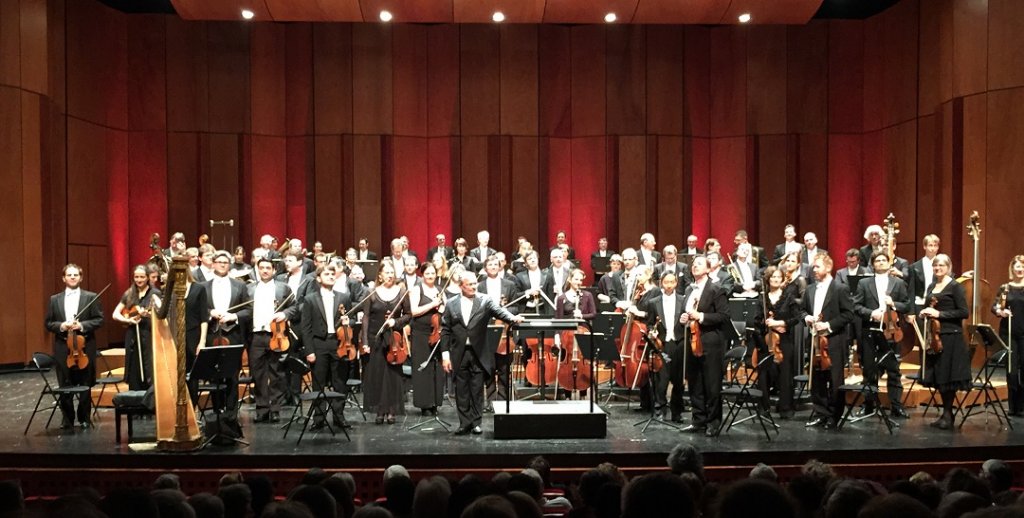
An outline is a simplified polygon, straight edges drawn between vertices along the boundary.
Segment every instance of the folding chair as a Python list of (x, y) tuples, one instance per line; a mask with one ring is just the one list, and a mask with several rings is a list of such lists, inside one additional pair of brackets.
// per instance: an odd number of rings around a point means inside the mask
[[(327, 418), (327, 408), (331, 407), (331, 403), (339, 400), (343, 403), (347, 400), (344, 394), (328, 389), (327, 384), (321, 384), (321, 388), (314, 392), (308, 385), (304, 386), (304, 391), (299, 394), (299, 399), (293, 410), (292, 414), (285, 426), (285, 432), (283, 438), (287, 438), (291, 425), (297, 421), (302, 421), (302, 428), (296, 444), (298, 447), (315, 414), (324, 419), (324, 423), (333, 437), (337, 434)], [(340, 427), (342, 432), (351, 443), (351, 438), (347, 431), (344, 427)], [(303, 406), (309, 402), (309, 409), (303, 416)], [(334, 361), (329, 357), (325, 357), (329, 361)], [(308, 366), (306, 372), (311, 372)]]
[[(984, 413), (987, 417), (990, 413), (995, 415), (1001, 426), (1004, 422), (1009, 429), (1013, 431), (1013, 426), (998, 394), (992, 383), (993, 373), (1002, 368), (1007, 359), (1007, 350), (998, 348), (979, 369), (973, 379), (971, 387), (960, 400), (960, 410), (962, 415), (959, 428), (962, 428), (967, 419), (973, 415)], [(984, 396), (983, 410), (975, 413), (977, 402)], [(973, 393), (973, 398), (968, 404), (968, 399)]]
[[(32, 363), (39, 373), (43, 381), (43, 387), (24, 431), (22, 435), (26, 435), (36, 414), (50, 409), (50, 414), (44, 428), (48, 428), (56, 411), (59, 407), (59, 400), (63, 396), (83, 398), (84, 397), (91, 397), (91, 387), (86, 385), (73, 385), (60, 387), (56, 379), (52, 384), (47, 373), (51, 371), (56, 378), (56, 359), (45, 353), (37, 352), (32, 355)], [(40, 408), (40, 404), (47, 395), (52, 399), (52, 405), (45, 408)]]
[(105, 370), (100, 372), (101, 376), (96, 379), (96, 384), (100, 385), (101, 389), (99, 393), (93, 401), (93, 415), (95, 418), (98, 414), (98, 409), (101, 402), (107, 386), (112, 385), (117, 393), (121, 393), (119, 384), (125, 381), (125, 373), (123, 369), (121, 375), (116, 375), (110, 367), (109, 360), (109, 356), (115, 355), (115, 353), (121, 353), (122, 349), (108, 349), (97, 352), (97, 362), (102, 361), (102, 366)]
[[(761, 426), (768, 441), (772, 440), (768, 427), (770, 425), (778, 436), (779, 428), (769, 412), (763, 408), (764, 392), (756, 385), (760, 369), (773, 358), (771, 354), (764, 354), (755, 365), (748, 365), (744, 360), (745, 347), (738, 347), (726, 352), (727, 370), (732, 367), (732, 383), (722, 389), (721, 396), (723, 401), (728, 404), (728, 410), (721, 426), (714, 434), (717, 438), (723, 430), (727, 432), (732, 426), (755, 418)], [(742, 383), (738, 383), (738, 376), (741, 370), (745, 373), (745, 378)], [(746, 410), (748, 414), (745, 418), (739, 419), (740, 410)]]

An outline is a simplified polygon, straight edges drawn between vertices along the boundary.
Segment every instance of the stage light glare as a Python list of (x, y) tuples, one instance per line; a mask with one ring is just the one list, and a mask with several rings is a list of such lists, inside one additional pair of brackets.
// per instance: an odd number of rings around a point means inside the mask
[(389, 22), (392, 20), (393, 16), (390, 12), (386, 10), (382, 10), (379, 15), (379, 19), (383, 22)]
[(751, 15), (748, 13), (744, 13), (738, 16), (738, 21), (741, 23), (748, 23), (751, 19)]
[(614, 13), (609, 13), (605, 15), (604, 20), (608, 23), (612, 23), (616, 21), (618, 16)]
[(254, 12), (248, 9), (242, 9), (241, 12), (242, 19), (249, 20), (253, 19), (255, 15)]
[(498, 11), (496, 11), (492, 16), (492, 20), (499, 23), (505, 20), (505, 16), (502, 12)]

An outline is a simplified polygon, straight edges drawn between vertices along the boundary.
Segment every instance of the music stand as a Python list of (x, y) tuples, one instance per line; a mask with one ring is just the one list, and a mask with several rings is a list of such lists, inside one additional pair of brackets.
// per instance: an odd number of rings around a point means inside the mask
[[(540, 370), (540, 381), (539, 394), (543, 400), (546, 386), (543, 360), (539, 357), (544, 354), (544, 341), (547, 333), (551, 333), (552, 339), (558, 331), (574, 331), (581, 325), (587, 325), (586, 321), (573, 319), (553, 319), (542, 316), (541, 318), (528, 319), (520, 323), (514, 324), (513, 328), (521, 338), (536, 336), (538, 340), (538, 358)], [(510, 413), (510, 401), (506, 399), (506, 413)], [(554, 389), (557, 400), (557, 382)], [(511, 372), (508, 377), (511, 383)], [(519, 315), (529, 317), (532, 315)]]
[[(192, 369), (188, 374), (190, 380), (228, 380), (229, 383), (236, 379), (241, 367), (242, 353), (245, 347), (242, 343), (222, 346), (206, 347), (198, 350)], [(248, 442), (236, 437), (230, 437), (222, 434), (221, 410), (219, 405), (214, 404), (213, 408), (216, 418), (215, 433), (204, 441), (200, 448), (207, 446), (216, 439), (229, 439), (236, 443), (248, 446)], [(216, 385), (216, 391), (221, 391), (220, 383)]]
[(600, 278), (600, 276), (609, 273), (610, 269), (610, 263), (611, 255), (603, 257), (597, 256), (591, 256), (591, 267), (594, 272), (596, 278)]
[[(605, 335), (614, 342), (620, 335), (623, 326), (625, 322), (625, 314), (613, 311), (609, 311), (599, 313), (593, 322), (592, 332)], [(612, 397), (618, 397), (627, 401), (627, 409), (629, 408), (630, 400), (629, 394), (624, 398), (619, 394), (615, 394), (614, 390), (615, 386), (614, 375), (609, 382), (610, 386), (608, 397), (604, 403), (608, 405)], [(616, 362), (621, 362), (621, 357), (616, 349), (616, 355), (609, 360), (613, 363)]]
[(364, 279), (375, 280), (378, 273), (380, 263), (376, 260), (358, 260), (354, 262), (360, 266), (364, 273)]
[(577, 333), (576, 337), (587, 337), (587, 339), (577, 339), (577, 343), (584, 357), (589, 358), (591, 371), (590, 376), (591, 381), (589, 393), (590, 399), (590, 412), (593, 414), (598, 383), (596, 373), (596, 365), (598, 361), (605, 362), (614, 362), (620, 359), (619, 353), (615, 345), (613, 336), (602, 333), (593, 332), (588, 334)]

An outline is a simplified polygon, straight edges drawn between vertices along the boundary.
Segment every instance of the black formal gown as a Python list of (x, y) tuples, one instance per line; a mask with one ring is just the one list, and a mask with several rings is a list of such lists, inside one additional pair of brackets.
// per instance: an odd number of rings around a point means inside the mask
[[(145, 317), (140, 320), (139, 324), (128, 326), (125, 333), (125, 376), (130, 390), (146, 390), (150, 386), (153, 372), (152, 343), (150, 317)], [(145, 294), (139, 299), (136, 288), (133, 286), (130, 293), (126, 293), (120, 301), (127, 309), (137, 305), (148, 309), (154, 296), (162, 298), (160, 290), (156, 288), (148, 288)], [(142, 361), (142, 369), (140, 369), (140, 349)]]
[(928, 288), (925, 300), (929, 302), (933, 296), (937, 299), (936, 309), (941, 313), (938, 319), (941, 325), (940, 332), (943, 348), (942, 352), (928, 355), (925, 377), (921, 384), (936, 388), (940, 391), (968, 390), (971, 386), (971, 359), (963, 337), (963, 320), (969, 316), (964, 287), (955, 281), (951, 281), (940, 291), (934, 292), (935, 283)]
[[(436, 307), (422, 315), (411, 318), (411, 342), (413, 401), (415, 407), (422, 409), (428, 409), (437, 407), (441, 405), (444, 394), (445, 373), (440, 363), (441, 357), (440, 352), (436, 353), (429, 364), (423, 370), (419, 369), (420, 365), (429, 358), (433, 345), (429, 340), (432, 329), (431, 319), (436, 314), (440, 320), (440, 313)], [(416, 305), (422, 306), (430, 304), (434, 299), (426, 295), (421, 288)]]
[[(1012, 312), (1012, 318), (1001, 318), (999, 328), (999, 334), (1004, 342), (1011, 346), (1012, 353), (1008, 365), (1007, 375), (1008, 397), (1008, 412), (1014, 415), (1024, 414), (1024, 377), (1021, 370), (1024, 366), (1024, 359), (1021, 355), (1024, 350), (1024, 286), (1012, 286), (1008, 284), (1001, 287), (993, 306), (993, 312), (1002, 306), (1002, 293), (1006, 291), (1006, 308)], [(1012, 321), (1012, 336), (1008, 336), (1008, 321)]]
[[(379, 415), (388, 414), (398, 415), (404, 413), (404, 380), (401, 365), (392, 365), (387, 362), (386, 355), (392, 341), (392, 332), (388, 328), (377, 337), (376, 332), (382, 327), (388, 315), (400, 302), (403, 292), (399, 290), (392, 300), (383, 300), (376, 291), (369, 297), (367, 313), (363, 325), (366, 339), (362, 342), (370, 345), (370, 352), (366, 361), (362, 388), (364, 392), (364, 408)], [(392, 316), (396, 321), (394, 330), (399, 330), (409, 321), (401, 307)]]

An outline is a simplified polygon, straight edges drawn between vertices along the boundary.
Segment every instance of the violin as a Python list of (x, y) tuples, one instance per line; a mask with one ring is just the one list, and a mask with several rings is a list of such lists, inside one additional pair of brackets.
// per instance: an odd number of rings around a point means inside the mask
[[(699, 358), (703, 356), (703, 346), (701, 338), (701, 332), (698, 321), (694, 319), (689, 320), (688, 328), (690, 337), (689, 341), (692, 355)], [(697, 310), (698, 298), (694, 298), (692, 310)]]
[(648, 338), (655, 351), (651, 356), (651, 371), (656, 372), (660, 372), (664, 365), (664, 359), (663, 354), (664, 350), (664, 346), (657, 329), (658, 325), (662, 322), (660, 316), (656, 316), (655, 324), (648, 334)]
[(288, 323), (286, 319), (280, 321), (272, 320), (270, 324), (271, 332), (272, 334), (269, 345), (269, 349), (274, 352), (282, 353), (288, 351), (290, 347), (290, 340), (288, 336)]
[[(927, 321), (927, 339), (929, 343), (930, 351), (934, 353), (941, 353), (943, 350), (943, 346), (940, 335), (941, 323), (937, 318), (929, 318)], [(936, 308), (938, 301), (937, 297), (932, 296), (930, 300), (929, 307)]]
[[(814, 366), (821, 370), (829, 370), (833, 364), (828, 351), (829, 341), (828, 337), (824, 332), (816, 333), (812, 336), (812, 347), (814, 351), (812, 362)], [(817, 320), (820, 322), (824, 316), (819, 313)]]
[(391, 365), (403, 365), (409, 356), (409, 347), (408, 338), (403, 330), (392, 330), (392, 340), (390, 345), (386, 354), (386, 361)]
[[(781, 339), (781, 333), (773, 329), (769, 328), (765, 336), (765, 341), (769, 352), (772, 354), (774, 363), (781, 364), (784, 358), (784, 355), (780, 345)], [(767, 319), (774, 319), (774, 312), (770, 311), (768, 313)]]
[(86, 341), (85, 337), (73, 329), (69, 329), (67, 334), (66, 343), (68, 350), (68, 354), (66, 362), (68, 368), (74, 368), (85, 369), (89, 363), (89, 359), (86, 353), (85, 348)]
[(894, 306), (888, 305), (884, 313), (880, 324), (884, 335), (887, 341), (894, 342), (901, 342), (905, 336), (902, 328), (901, 328), (899, 316)]
[(127, 306), (123, 307), (120, 313), (123, 318), (131, 320), (132, 319), (139, 318), (141, 311), (138, 305), (131, 306)]

